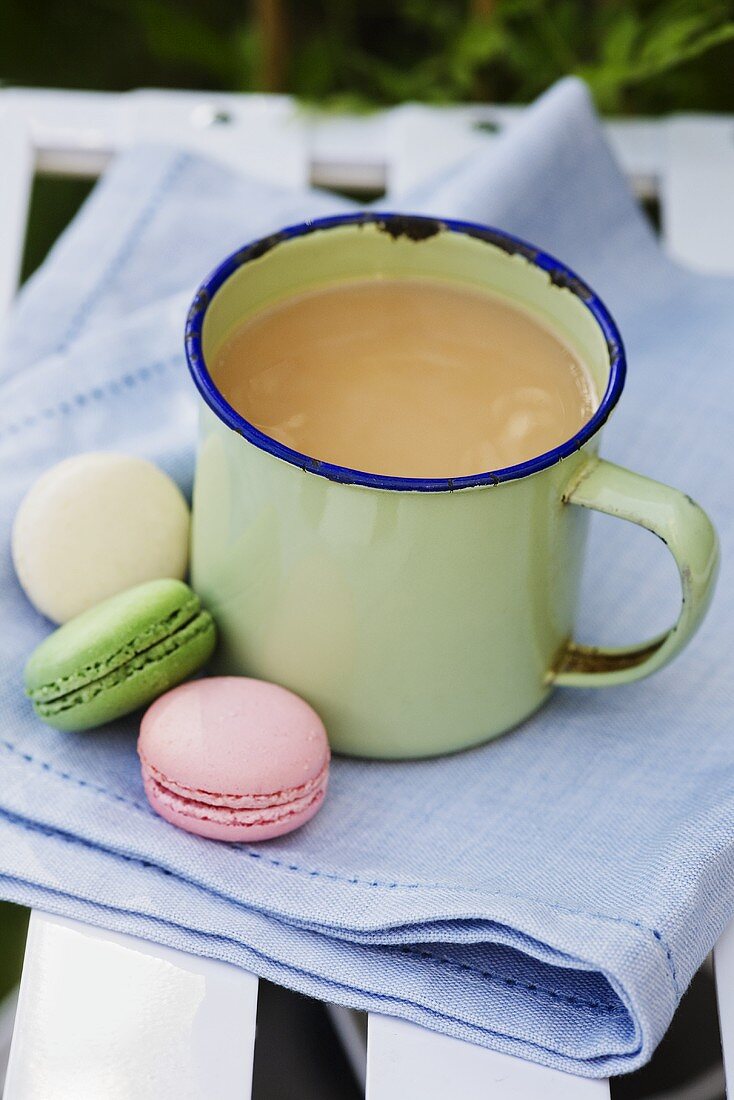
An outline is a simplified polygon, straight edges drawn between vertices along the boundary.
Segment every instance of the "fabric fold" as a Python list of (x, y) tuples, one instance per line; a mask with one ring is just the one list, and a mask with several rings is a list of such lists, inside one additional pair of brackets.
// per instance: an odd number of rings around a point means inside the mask
[[(18, 300), (0, 370), (0, 531), (0, 895), (229, 962), (321, 999), (401, 1016), (442, 1032), (576, 1073), (601, 1077), (634, 1069), (651, 1056), (688, 982), (734, 911), (734, 749), (730, 737), (732, 589), (726, 567), (711, 615), (689, 650), (669, 669), (645, 683), (599, 692), (561, 691), (524, 727), (487, 746), (439, 760), (392, 764), (334, 759), (329, 796), (320, 814), (298, 833), (254, 846), (218, 844), (180, 833), (154, 815), (145, 800), (135, 749), (135, 717), (90, 734), (64, 735), (40, 725), (22, 694), (22, 666), (49, 626), (27, 603), (12, 572), (8, 534), (20, 497), (39, 472), (68, 453), (117, 448), (158, 461), (188, 492), (193, 474), (197, 411), (182, 352), (183, 318), (193, 286), (224, 253), (281, 225), (353, 207), (328, 193), (279, 191), (177, 150), (140, 148), (121, 156)], [(732, 532), (731, 455), (714, 441), (726, 439), (732, 413), (726, 361), (734, 338), (733, 280), (689, 274), (667, 261), (614, 163), (582, 85), (564, 80), (489, 148), (401, 200), (403, 209), (494, 223), (559, 254), (606, 298), (622, 328), (630, 358), (629, 388), (603, 437), (603, 454), (692, 493), (711, 512), (726, 545)], [(630, 642), (668, 624), (679, 596), (662, 547), (629, 525), (602, 520), (592, 533), (579, 628), (582, 640)]]

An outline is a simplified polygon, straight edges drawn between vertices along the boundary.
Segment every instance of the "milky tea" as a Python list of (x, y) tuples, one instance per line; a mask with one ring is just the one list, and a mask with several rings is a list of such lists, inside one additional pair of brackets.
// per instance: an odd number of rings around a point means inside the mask
[(215, 382), (230, 404), (261, 431), (306, 456), (364, 472), (416, 478), (456, 477), (501, 469), (537, 456), (571, 439), (599, 406), (593, 383), (576, 354), (546, 325), (523, 308), (493, 294), (452, 283), (417, 279), (369, 278), (313, 290), (270, 306), (241, 325), (221, 347), (210, 368)]

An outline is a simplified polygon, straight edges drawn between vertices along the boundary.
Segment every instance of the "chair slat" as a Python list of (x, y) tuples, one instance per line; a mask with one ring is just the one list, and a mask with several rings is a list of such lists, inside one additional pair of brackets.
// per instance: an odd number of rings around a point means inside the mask
[(663, 227), (667, 248), (671, 255), (683, 264), (708, 273), (731, 274), (734, 270), (734, 125), (730, 116), (684, 116), (671, 119), (666, 125), (666, 164), (660, 180), (660, 192)]
[[(126, 93), (82, 92), (54, 89), (8, 88), (0, 90), (0, 106), (8, 105), (26, 121), (34, 147), (38, 171), (75, 176), (97, 176), (115, 153), (140, 140), (173, 142), (244, 169), (263, 179), (294, 186), (311, 180), (322, 186), (368, 189), (388, 184), (394, 197), (424, 180), (431, 171), (442, 170), (492, 139), (492, 130), (506, 128), (521, 116), (522, 107), (479, 104), (435, 108), (409, 104), (367, 116), (308, 115), (286, 96), (143, 90)], [(666, 119), (631, 118), (606, 121), (605, 128), (618, 159), (638, 192), (649, 196), (666, 167)]]
[(713, 959), (719, 1018), (720, 1034), (728, 1096), (734, 1096), (734, 920), (721, 936), (713, 951)]
[(4, 1100), (27, 1100), (32, 1097), (100, 1097), (116, 1100), (208, 1100), (216, 1096), (247, 1099), (251, 1092), (258, 982), (255, 977), (232, 966), (34, 911), (31, 920)]
[(27, 127), (21, 115), (11, 107), (3, 107), (0, 102), (0, 147), (3, 151), (3, 166), (0, 172), (0, 251), (0, 319), (4, 316), (16, 292), (24, 244), (28, 207), (34, 167), (34, 153)]
[(367, 1079), (366, 1100), (443, 1100), (447, 1097), (459, 1097), (463, 1100), (609, 1100), (610, 1093), (608, 1080), (576, 1077), (425, 1030), (402, 1020), (370, 1014), (368, 1029)]

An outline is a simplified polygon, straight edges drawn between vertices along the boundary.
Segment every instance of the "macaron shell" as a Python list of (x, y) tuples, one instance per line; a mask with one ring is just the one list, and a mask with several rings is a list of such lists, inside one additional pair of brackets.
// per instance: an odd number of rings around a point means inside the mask
[(157, 700), (145, 714), (141, 726), (138, 753), (168, 779), (184, 787), (214, 794), (247, 795), (270, 795), (285, 789), (298, 788), (319, 774), (328, 755), (326, 732), (320, 718), (307, 703), (289, 690), (274, 684), (244, 677), (213, 677), (182, 685)]
[(46, 697), (51, 684), (53, 694), (58, 695), (96, 679), (128, 660), (133, 654), (149, 647), (170, 634), (177, 626), (195, 617), (200, 609), (200, 602), (189, 586), (178, 580), (162, 579), (148, 582), (116, 595), (95, 606), (53, 632), (38, 646), (26, 663), (24, 675), (26, 689), (30, 694), (40, 692)]
[(181, 685), (154, 702), (142, 719), (138, 748), (146, 793), (153, 808), (170, 823), (206, 838), (229, 841), (256, 841), (283, 835), (310, 820), (322, 804), (327, 785), (330, 754), (325, 729), (317, 714), (304, 700), (278, 685), (243, 677), (212, 677)]
[(52, 467), (33, 484), (21, 504), (13, 526), (12, 553), (18, 579), (32, 604), (55, 623), (65, 622), (112, 595), (148, 580), (163, 577), (184, 578), (188, 559), (189, 513), (187, 503), (175, 483), (152, 463), (135, 456), (105, 452), (93, 452), (75, 456)]
[(34, 708), (43, 721), (59, 730), (82, 731), (95, 728), (139, 709), (201, 669), (213, 652), (216, 641), (216, 629), (209, 613), (202, 611), (185, 627), (143, 652), (100, 680), (80, 689), (68, 697), (46, 703), (34, 703)]
[(308, 822), (319, 811), (325, 795), (328, 779), (328, 765), (324, 766), (322, 780), (309, 799), (290, 807), (282, 807), (282, 812), (274, 814), (265, 810), (235, 811), (228, 815), (203, 804), (173, 796), (157, 784), (150, 774), (143, 770), (143, 783), (146, 794), (151, 805), (160, 816), (171, 824), (196, 835), (215, 840), (231, 842), (254, 842), (274, 838), (292, 831)]

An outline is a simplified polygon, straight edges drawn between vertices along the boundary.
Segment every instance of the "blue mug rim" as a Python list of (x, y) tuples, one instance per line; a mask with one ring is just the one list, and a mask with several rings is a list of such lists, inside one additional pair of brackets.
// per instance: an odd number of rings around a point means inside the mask
[[(290, 225), (271, 235), (250, 242), (229, 255), (200, 284), (188, 312), (185, 331), (185, 348), (189, 371), (202, 399), (221, 421), (258, 448), (307, 472), (341, 483), (385, 490), (428, 492), (447, 492), (514, 481), (547, 469), (580, 449), (598, 432), (608, 418), (622, 393), (626, 374), (626, 358), (621, 335), (613, 318), (601, 299), (572, 269), (551, 255), (516, 236), (493, 227), (469, 221), (389, 212), (371, 211), (323, 217)], [(215, 384), (206, 365), (202, 343), (202, 329), (207, 308), (216, 293), (241, 266), (263, 256), (277, 246), (294, 238), (346, 225), (376, 225), (394, 237), (403, 236), (419, 241), (444, 231), (466, 235), (493, 245), (512, 255), (518, 255), (547, 273), (552, 283), (573, 293), (591, 313), (602, 332), (608, 349), (610, 367), (607, 387), (597, 410), (575, 435), (555, 448), (513, 466), (454, 478), (418, 478), (370, 473), (322, 461), (290, 448), (259, 430), (228, 403)]]

